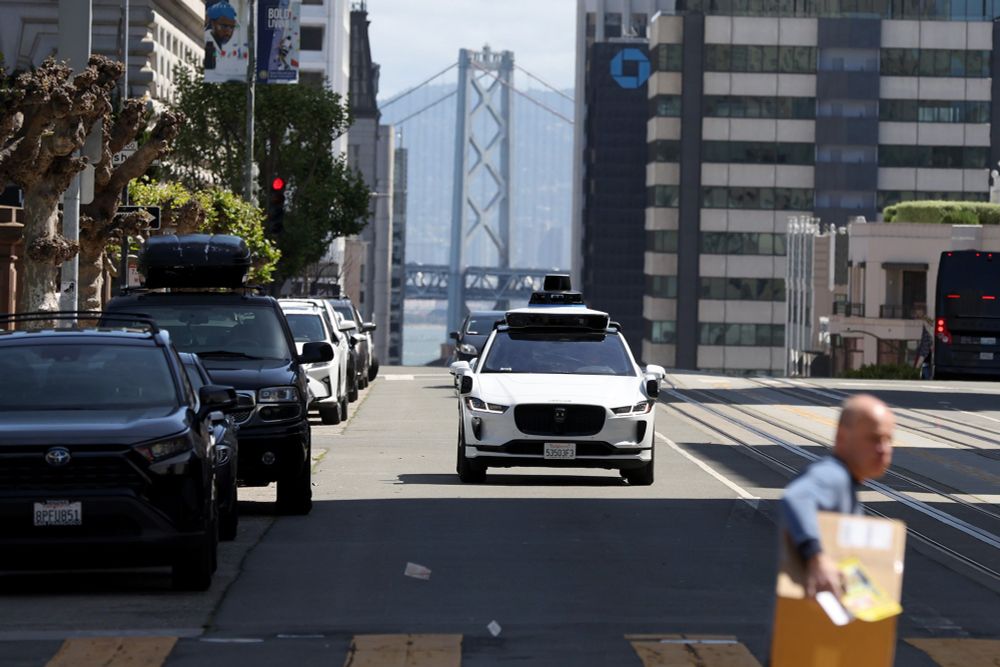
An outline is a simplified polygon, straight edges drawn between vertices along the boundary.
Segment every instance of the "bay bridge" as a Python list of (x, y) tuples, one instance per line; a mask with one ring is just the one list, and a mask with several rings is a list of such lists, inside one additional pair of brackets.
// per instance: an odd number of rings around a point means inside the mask
[[(511, 51), (493, 51), (487, 46), (478, 51), (461, 49), (457, 61), (416, 85), (380, 104), (383, 113), (397, 129), (452, 100), (455, 110), (453, 135), (440, 140), (451, 140), (453, 160), (450, 183), (437, 183), (437, 189), (451, 185), (450, 203), (437, 207), (438, 214), (450, 207), (450, 234), (443, 240), (447, 246), (446, 262), (424, 263), (408, 261), (405, 268), (405, 300), (448, 300), (447, 325), (454, 328), (461, 321), (470, 301), (492, 302), (499, 309), (528, 298), (533, 290), (540, 289), (544, 274), (564, 267), (523, 268), (512, 265), (512, 242), (513, 200), (512, 145), (516, 130), (512, 110), (514, 99), (525, 100), (567, 129), (573, 125), (572, 114), (514, 86), (515, 68), (556, 95), (562, 104), (574, 99), (515, 63)], [(431, 90), (452, 70), (457, 70), (456, 85), (428, 103), (400, 114), (394, 105), (422, 91)], [(516, 191), (525, 193), (538, 184), (523, 184)], [(569, 232), (568, 204), (563, 226)]]

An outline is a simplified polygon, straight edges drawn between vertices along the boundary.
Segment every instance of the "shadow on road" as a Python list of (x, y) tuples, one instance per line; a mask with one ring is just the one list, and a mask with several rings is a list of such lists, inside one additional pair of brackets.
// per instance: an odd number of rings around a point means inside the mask
[[(495, 473), (491, 471), (488, 475), (485, 482), (474, 486), (583, 486), (587, 487), (606, 486), (626, 486), (627, 484), (622, 478), (609, 475), (605, 477), (589, 476), (573, 476), (563, 475), (559, 476), (539, 474), (530, 475), (499, 472)], [(398, 484), (449, 485), (462, 485), (456, 473), (449, 474), (402, 474), (397, 476)]]

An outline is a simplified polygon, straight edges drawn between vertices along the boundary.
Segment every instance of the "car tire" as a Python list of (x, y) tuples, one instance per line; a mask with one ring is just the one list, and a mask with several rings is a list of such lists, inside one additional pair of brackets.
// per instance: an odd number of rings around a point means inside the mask
[(213, 575), (217, 566), (217, 549), (219, 534), (219, 526), (217, 521), (214, 517), (200, 544), (181, 552), (172, 563), (172, 585), (174, 589), (186, 591), (204, 591), (210, 588)]
[(348, 392), (347, 397), (349, 402), (353, 402), (357, 401), (359, 392), (358, 387), (358, 379), (356, 374), (352, 369), (351, 376), (351, 380), (348, 385)]
[(335, 425), (340, 423), (341, 419), (341, 408), (339, 403), (327, 403), (323, 404), (320, 404), (318, 408), (321, 420), (324, 425)]
[(369, 386), (369, 381), (366, 375), (363, 374), (361, 378), (360, 379), (360, 384), (359, 382), (360, 389), (365, 389)]
[(349, 402), (347, 396), (341, 396), (339, 403), (342, 421), (346, 422), (348, 418), (349, 410)]
[(461, 429), (459, 431), (457, 451), (457, 462), (456, 469), (460, 479), (464, 483), (482, 483), (486, 480), (486, 476), (488, 467), (478, 462), (470, 460), (465, 456), (465, 448), (464, 435)]
[(368, 371), (368, 377), (369, 381), (374, 381), (377, 376), (379, 368), (379, 363), (377, 359), (372, 361)]
[(622, 475), (631, 486), (648, 486), (654, 484), (654, 461), (653, 460), (639, 468), (622, 471)]
[(312, 505), (311, 470), (311, 456), (308, 449), (306, 459), (299, 471), (277, 481), (277, 509), (279, 513), (286, 515), (307, 515), (311, 511)]
[(237, 537), (239, 519), (237, 489), (235, 483), (230, 486), (229, 495), (228, 511), (219, 514), (219, 539), (223, 541), (232, 541)]

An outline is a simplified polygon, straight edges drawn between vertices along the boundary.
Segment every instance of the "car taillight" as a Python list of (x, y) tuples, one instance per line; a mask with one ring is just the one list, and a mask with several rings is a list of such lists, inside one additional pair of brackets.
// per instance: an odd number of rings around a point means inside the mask
[(938, 318), (936, 321), (936, 325), (935, 329), (937, 338), (942, 342), (949, 345), (952, 341), (952, 337), (946, 325), (944, 318)]

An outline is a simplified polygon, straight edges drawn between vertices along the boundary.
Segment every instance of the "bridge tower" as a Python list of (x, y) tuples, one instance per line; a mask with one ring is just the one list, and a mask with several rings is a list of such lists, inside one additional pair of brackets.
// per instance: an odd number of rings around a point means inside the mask
[[(480, 239), (484, 236), (489, 254), (495, 256), (496, 268), (509, 269), (511, 156), (511, 91), (513, 87), (514, 56), (510, 51), (495, 52), (485, 45), (482, 51), (461, 49), (459, 53), (452, 214), (452, 226), (448, 286), (448, 325), (452, 330), (458, 327), (465, 315), (465, 275), (470, 247), (482, 247)], [(499, 302), (496, 307), (505, 308), (507, 304)]]

